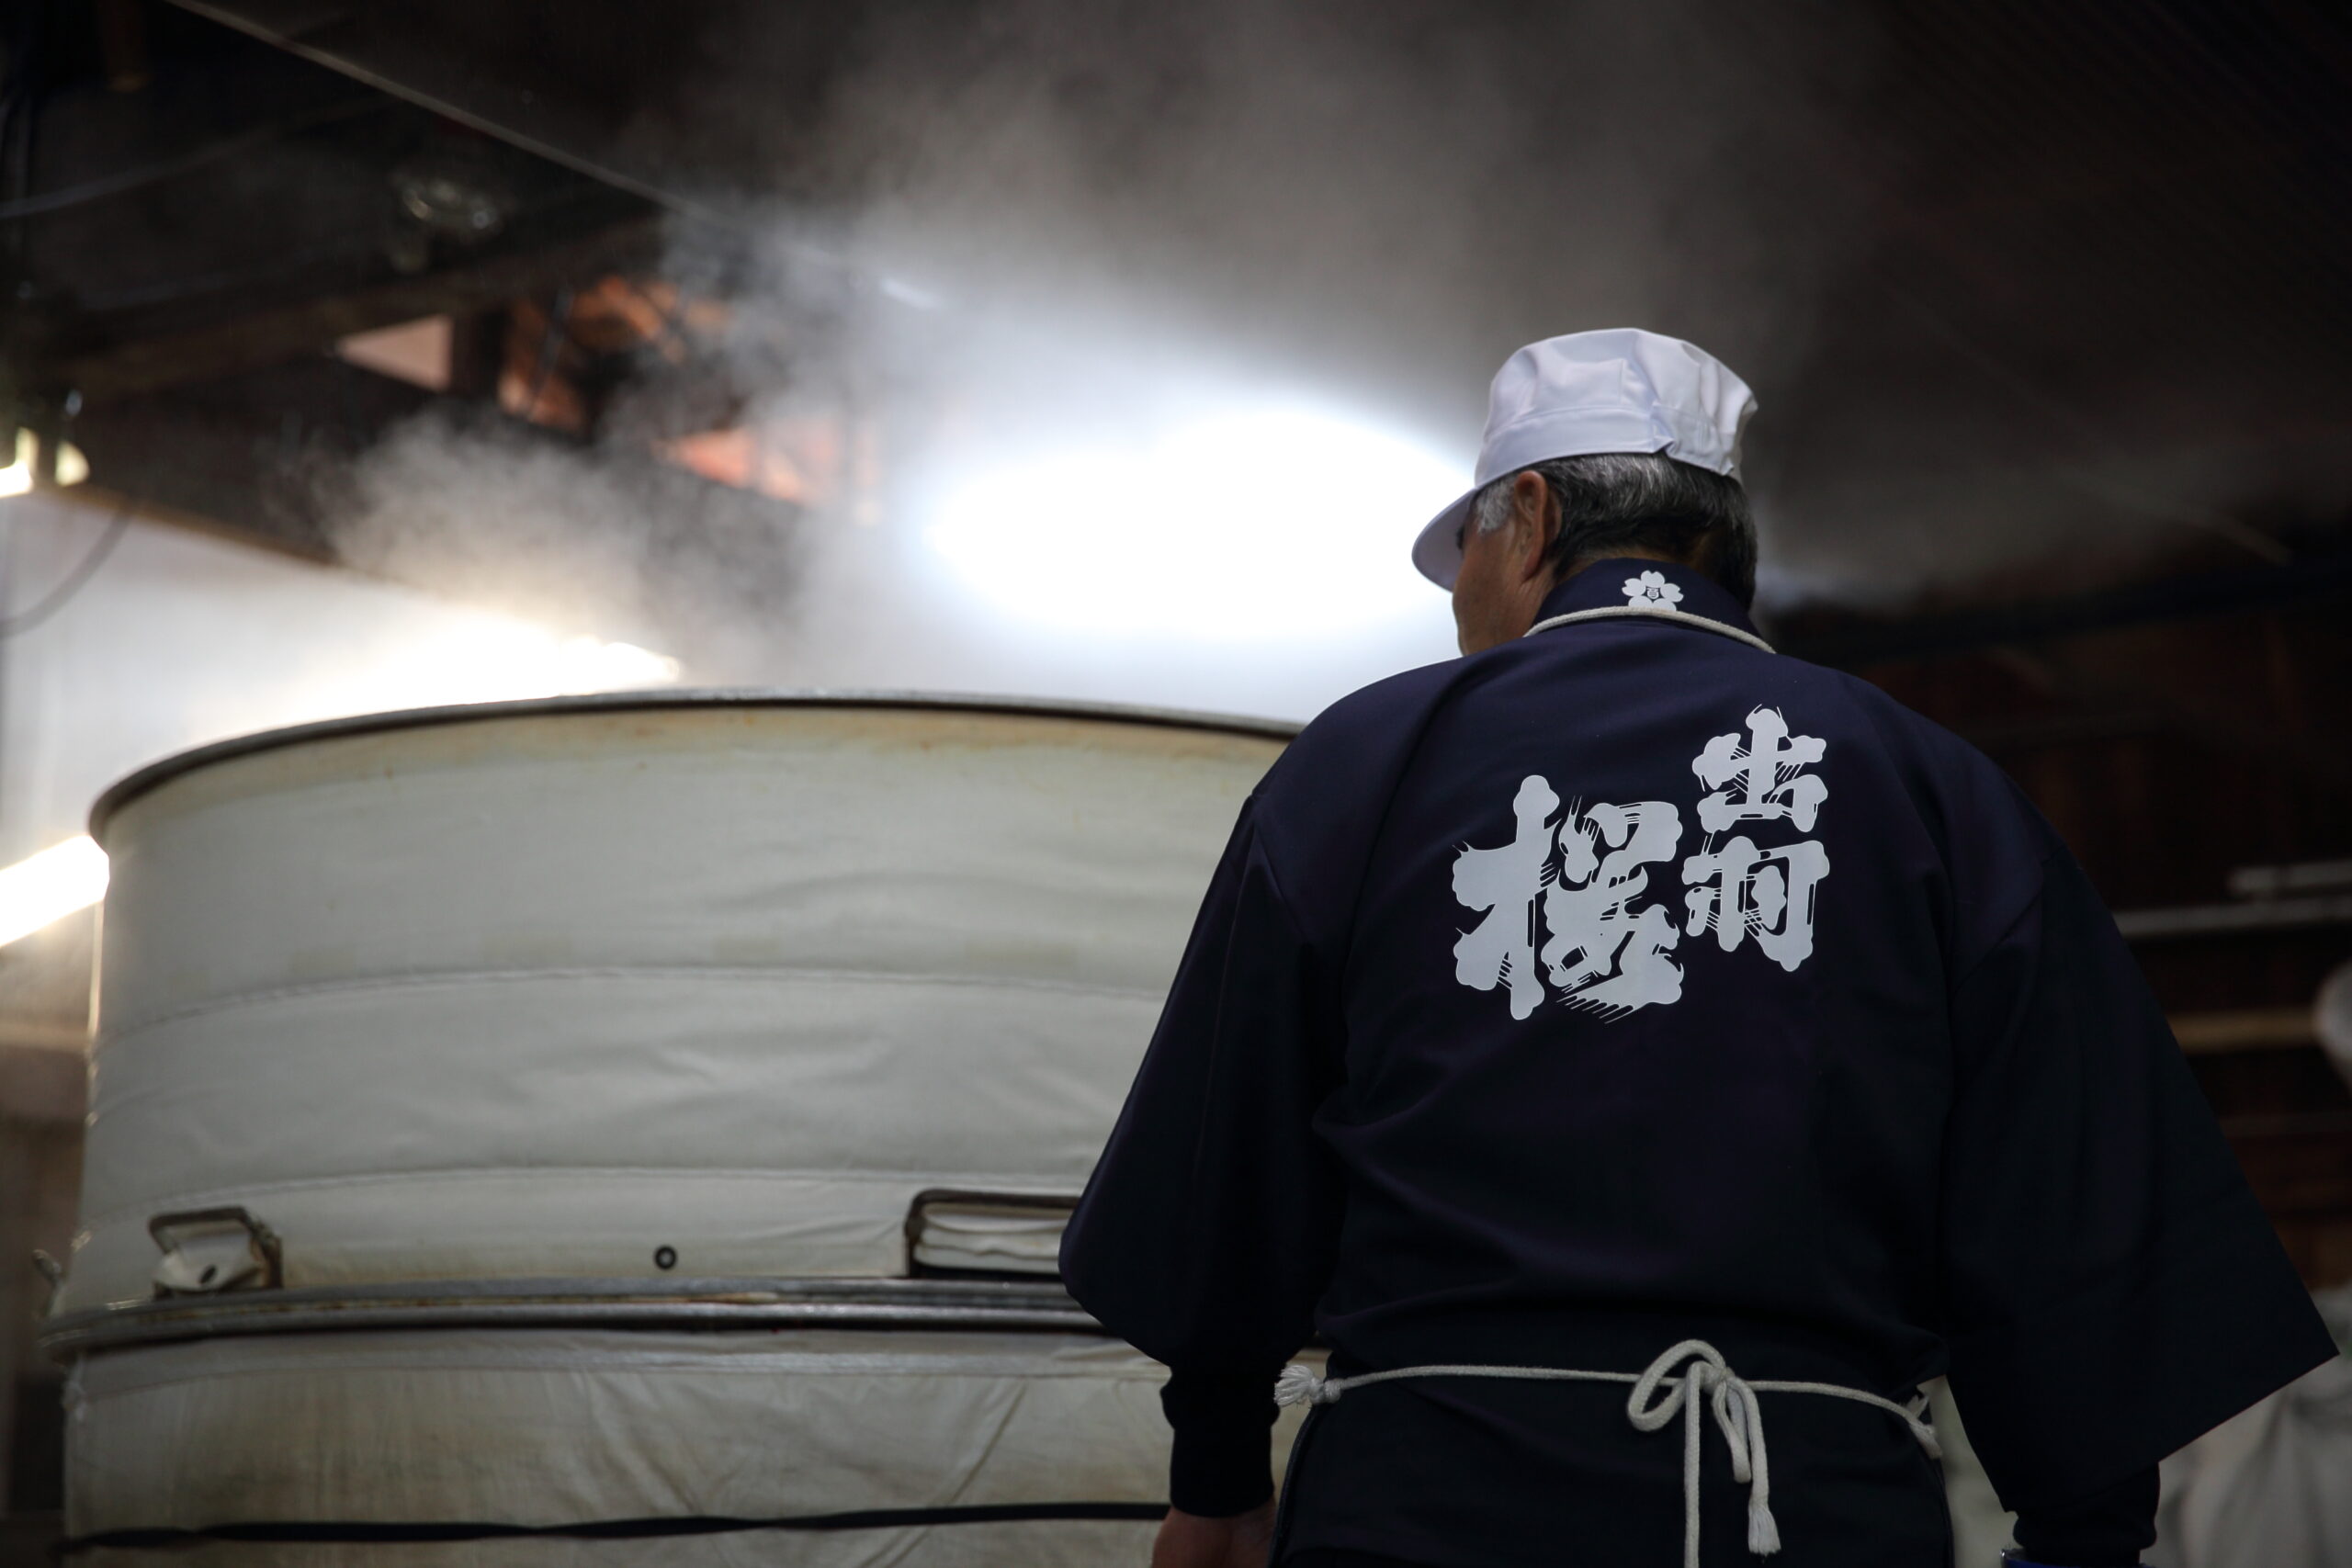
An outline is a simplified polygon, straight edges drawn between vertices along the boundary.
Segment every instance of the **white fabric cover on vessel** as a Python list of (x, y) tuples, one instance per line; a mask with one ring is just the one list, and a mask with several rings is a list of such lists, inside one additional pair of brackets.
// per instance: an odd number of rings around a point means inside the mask
[(2342, 1568), (2352, 1562), (2352, 1284), (2318, 1294), (2316, 1302), (2345, 1352), (2221, 1426), (2164, 1462), (2160, 1540), (2147, 1556), (2155, 1568)]
[(664, 1247), (678, 1276), (903, 1275), (909, 1203), (927, 1188), (1074, 1195), (1109, 1131), (1238, 804), (1282, 747), (1276, 736), (1086, 715), (846, 704), (675, 702), (652, 706), (527, 705), (494, 716), (300, 736), (183, 771), (130, 796), (101, 828), (112, 863), (82, 1235), (60, 1311), (146, 1297), (157, 1253), (145, 1226), (155, 1213), (243, 1203), (282, 1235), (289, 1286), (412, 1279), (650, 1275)]
[[(68, 1529), (74, 1534), (254, 1521), (550, 1524), (705, 1517), (759, 1518), (884, 1508), (1164, 1500), (1168, 1435), (1156, 1398), (1165, 1370), (1125, 1347), (1093, 1338), (1011, 1334), (785, 1332), (765, 1334), (514, 1330), (264, 1336), (113, 1351), (85, 1359), (69, 1389)], [(443, 1556), (414, 1545), (281, 1547), (280, 1562), (556, 1562), (981, 1563), (1093, 1564), (1147, 1554), (1149, 1523), (1041, 1522), (628, 1540), (638, 1556), (566, 1539), (450, 1544)], [(254, 1553), (251, 1542), (210, 1549)]]

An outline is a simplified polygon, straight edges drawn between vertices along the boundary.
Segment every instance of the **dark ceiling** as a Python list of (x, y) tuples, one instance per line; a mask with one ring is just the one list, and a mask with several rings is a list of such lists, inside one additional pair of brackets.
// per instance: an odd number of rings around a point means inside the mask
[[(1636, 237), (1582, 236), (1622, 274), (1690, 275), (1689, 287), (1592, 297), (1655, 300), (1673, 326), (1771, 372), (1750, 481), (1794, 580), (1782, 594), (1934, 606), (2211, 570), (2275, 595), (2337, 576), (2352, 497), (2352, 47), (2342, 7), (2302, 0), (1727, 6), (1672, 6), (1645, 62), (1689, 60), (1634, 100), (1664, 122), (1690, 112), (1679, 95), (1746, 103), (1745, 133), (1709, 143), (1713, 185)], [(315, 421), (320, 387), (272, 379), (355, 330), (551, 291), (656, 264), (683, 224), (749, 248), (779, 211), (839, 215), (891, 183), (889, 140), (844, 154), (841, 104), (920, 37), (926, 68), (887, 91), (944, 96), (1026, 48), (1062, 122), (1090, 132), (1088, 177), (1154, 194), (1172, 166), (1154, 143), (1195, 135), (1227, 63), (1163, 7), (1087, 7), (1084, 47), (1056, 56), (1055, 8), (904, 0), (862, 6), (683, 0), (662, 6), (447, 0), (8, 0), (8, 125), (0, 216), (11, 309), (5, 340), (12, 406), (36, 426), (74, 409), (98, 447), (107, 408), (138, 405), (152, 461), (157, 410), (299, 398)], [(1231, 319), (1279, 355), (1319, 364), (1457, 420), (1501, 348), (1542, 330), (1590, 323), (1560, 240), (1461, 310), (1438, 274), (1381, 284), (1377, 254), (1342, 278), (1196, 209), (1119, 258), (1135, 288), (1180, 300), (1214, 254), (1216, 288), (1190, 301), (1196, 320)], [(1547, 173), (1540, 150), (1498, 185), (1645, 174), (1645, 126), (1589, 135), (1583, 106), (1612, 99), (1589, 71), (1510, 75), (1513, 40), (1573, 55), (1584, 13), (1551, 5), (1336, 6), (1299, 5), (1300, 71), (1333, 39), (1396, 70), (1333, 114), (1346, 139), (1386, 116), (1435, 134), (1467, 106), (1415, 89), (1421, 59), (1470, 60), (1540, 102), (1514, 123), (1556, 134), (1576, 166)], [(405, 214), (394, 192), (419, 167), (497, 194), (497, 219), (482, 232)], [(251, 441), (175, 505), (296, 536), (304, 525), (238, 510), (237, 491), (269, 481)], [(1410, 220), (1417, 190), (1404, 173), (1359, 208), (1385, 223)], [(415, 400), (368, 386), (355, 443)], [(1340, 169), (1375, 193), (1382, 175), (1339, 153), (1290, 173)], [(1419, 323), (1382, 290), (1421, 288), (1431, 308)], [(1804, 108), (1803, 138), (1774, 129)]]

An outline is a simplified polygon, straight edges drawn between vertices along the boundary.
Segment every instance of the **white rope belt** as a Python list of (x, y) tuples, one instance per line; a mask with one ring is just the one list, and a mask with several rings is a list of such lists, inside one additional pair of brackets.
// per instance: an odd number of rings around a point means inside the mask
[[(1753, 1555), (1770, 1555), (1781, 1550), (1778, 1529), (1770, 1506), (1769, 1462), (1758, 1396), (1761, 1392), (1820, 1394), (1875, 1406), (1898, 1416), (1931, 1459), (1942, 1453), (1931, 1427), (1921, 1418), (1928, 1403), (1924, 1393), (1906, 1405), (1862, 1391), (1834, 1384), (1799, 1381), (1746, 1381), (1731, 1371), (1721, 1353), (1704, 1340), (1681, 1341), (1659, 1356), (1641, 1373), (1479, 1365), (1427, 1365), (1377, 1371), (1347, 1378), (1322, 1378), (1302, 1365), (1289, 1365), (1277, 1382), (1274, 1397), (1278, 1404), (1331, 1404), (1351, 1389), (1408, 1378), (1460, 1377), (1633, 1384), (1625, 1413), (1635, 1429), (1657, 1432), (1679, 1414), (1683, 1416), (1684, 1568), (1700, 1568), (1700, 1488), (1702, 1404), (1709, 1404), (1728, 1449), (1736, 1480), (1749, 1486), (1747, 1548)], [(1689, 1363), (1681, 1377), (1670, 1375)]]

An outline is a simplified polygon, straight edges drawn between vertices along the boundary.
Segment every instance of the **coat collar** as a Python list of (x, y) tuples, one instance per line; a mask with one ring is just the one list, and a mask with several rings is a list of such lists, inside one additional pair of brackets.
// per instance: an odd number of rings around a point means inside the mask
[(1774, 651), (1728, 591), (1696, 570), (1679, 565), (1634, 558), (1599, 560), (1559, 584), (1545, 598), (1528, 637), (1565, 625), (1587, 621), (1637, 617), (1659, 619), (1726, 636), (1770, 652)]

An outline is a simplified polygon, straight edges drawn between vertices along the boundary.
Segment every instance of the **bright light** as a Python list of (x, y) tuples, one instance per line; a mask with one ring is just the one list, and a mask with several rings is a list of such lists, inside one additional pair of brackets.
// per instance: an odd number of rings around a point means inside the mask
[(34, 487), (34, 475), (38, 458), (37, 439), (29, 430), (19, 427), (16, 433), (13, 460), (0, 469), (0, 497), (14, 497), (29, 493)]
[(1132, 446), (1080, 450), (980, 476), (950, 492), (926, 538), (967, 586), (1001, 610), (1028, 623), (1093, 632), (1153, 632), (1224, 641), (1291, 638), (1370, 626), (1430, 608), (1438, 592), (1414, 571), (1407, 556), (1417, 529), (1465, 486), (1467, 470), (1397, 436), (1306, 409), (1270, 407), (1182, 423)]
[(682, 669), (678, 660), (626, 642), (607, 642), (582, 635), (565, 640), (558, 649), (556, 658), (561, 683), (558, 694), (568, 694), (626, 689), (671, 683), (677, 680)]
[(0, 872), (0, 945), (10, 944), (72, 913), (101, 901), (108, 883), (108, 857), (89, 837), (82, 836), (66, 840)]
[[(28, 494), (35, 487), (35, 475), (39, 466), (39, 440), (29, 429), (17, 428), (12, 462), (0, 467), (0, 499)], [(53, 481), (58, 488), (71, 487), (86, 480), (89, 470), (85, 454), (70, 442), (59, 442)]]
[(487, 612), (468, 612), (423, 639), (402, 642), (354, 669), (339, 670), (298, 705), (306, 716), (331, 716), (389, 710), (547, 697), (671, 684), (682, 672), (677, 660), (634, 645), (561, 634), (517, 618)]

